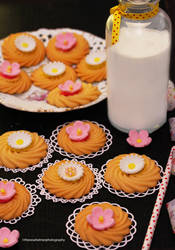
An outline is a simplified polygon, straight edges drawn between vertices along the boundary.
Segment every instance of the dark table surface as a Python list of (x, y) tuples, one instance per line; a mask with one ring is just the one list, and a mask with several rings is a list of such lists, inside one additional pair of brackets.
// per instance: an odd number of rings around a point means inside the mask
[[(105, 23), (109, 14), (109, 9), (114, 6), (117, 2), (110, 0), (101, 1), (97, 0), (84, 1), (80, 0), (34, 0), (27, 1), (21, 0), (0, 0), (0, 40), (11, 33), (36, 30), (40, 28), (47, 28), (51, 29), (67, 27), (86, 31), (100, 37), (105, 38)], [(95, 158), (86, 160), (87, 163), (93, 163), (93, 166), (100, 169), (103, 164), (108, 160), (119, 154), (135, 152), (141, 154), (145, 154), (156, 160), (165, 168), (171, 148), (173, 144), (170, 137), (168, 121), (158, 130), (151, 134), (153, 141), (148, 147), (137, 149), (130, 146), (126, 143), (127, 134), (121, 132), (116, 129), (109, 123), (107, 115), (107, 99), (97, 104), (88, 108), (61, 113), (33, 113), (20, 111), (0, 106), (0, 134), (10, 130), (15, 130), (24, 129), (37, 132), (47, 138), (51, 136), (52, 131), (58, 126), (68, 121), (79, 120), (86, 120), (95, 121), (103, 125), (110, 130), (113, 137), (113, 143), (109, 150), (102, 155)], [(7, 226), (11, 229), (17, 229), (21, 232), (20, 242), (13, 249), (25, 250), (34, 249), (34, 250), (79, 249), (77, 245), (71, 241), (69, 237), (66, 233), (65, 225), (68, 215), (72, 213), (74, 209), (81, 206), (81, 203), (70, 204), (54, 203), (51, 201), (47, 201), (42, 196), (42, 202), (37, 206), (33, 216), (22, 219), (14, 225), (11, 225), (2, 223), (1, 226)], [(90, 203), (94, 201), (107, 201), (117, 203), (126, 208), (134, 215), (137, 222), (137, 232), (134, 236), (133, 240), (121, 249), (131, 249), (136, 250), (141, 248), (157, 194), (157, 192), (143, 198), (130, 199), (117, 197), (103, 188), (91, 200), (87, 200), (86, 203)], [(175, 249), (175, 236), (173, 235), (167, 211), (165, 206), (167, 202), (175, 198), (175, 177), (171, 176), (152, 242), (151, 250), (162, 249), (170, 250)], [(37, 169), (33, 172), (19, 173), (5, 172), (0, 168), (0, 177), (10, 179), (20, 177), (27, 183), (36, 183), (37, 175), (41, 173), (41, 169)], [(175, 5), (172, 0), (160, 2), (160, 6), (169, 14), (172, 20), (174, 34), (174, 23)], [(63, 239), (63, 241), (57, 242), (28, 242), (24, 241), (25, 238), (46, 239), (50, 238), (55, 239)], [(175, 82), (174, 42), (174, 35), (172, 39), (171, 78)], [(56, 159), (60, 160), (64, 157), (55, 152), (50, 160), (52, 164)], [(168, 112), (168, 118), (175, 116), (175, 112)]]

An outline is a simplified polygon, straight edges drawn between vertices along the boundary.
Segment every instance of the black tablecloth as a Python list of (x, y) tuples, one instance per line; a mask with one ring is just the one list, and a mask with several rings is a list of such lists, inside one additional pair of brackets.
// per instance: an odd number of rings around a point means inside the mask
[[(17, 130), (22, 129), (37, 132), (47, 138), (51, 136), (52, 131), (58, 126), (66, 122), (77, 120), (86, 120), (95, 121), (105, 126), (111, 133), (113, 137), (113, 143), (109, 150), (94, 158), (84, 160), (88, 163), (92, 163), (94, 167), (100, 169), (103, 164), (108, 160), (119, 154), (135, 152), (139, 154), (145, 154), (155, 160), (165, 168), (171, 148), (173, 144), (170, 137), (168, 122), (158, 130), (151, 134), (153, 141), (149, 146), (140, 149), (131, 147), (126, 141), (128, 135), (117, 130), (110, 123), (107, 116), (107, 99), (97, 104), (88, 108), (60, 113), (33, 113), (20, 111), (0, 106), (0, 134), (10, 130)], [(116, 4), (114, 1), (107, 1), (103, 2), (95, 0), (91, 1), (69, 0), (31, 1), (0, 1), (0, 38), (3, 38), (9, 34), (22, 31), (32, 31), (41, 28), (59, 28), (66, 27), (83, 30), (104, 38), (105, 36), (105, 23), (108, 16), (110, 7)], [(65, 204), (45, 200), (44, 196), (41, 196), (42, 202), (36, 207), (34, 215), (23, 219), (13, 225), (2, 223), (0, 226), (7, 226), (11, 229), (17, 229), (21, 232), (20, 242), (11, 249), (27, 250), (32, 249), (38, 250), (53, 249), (79, 249), (77, 245), (71, 241), (66, 232), (65, 224), (69, 215), (76, 208), (81, 206), (82, 204), (78, 202), (74, 204), (67, 203)], [(122, 198), (110, 193), (105, 188), (99, 189), (99, 194), (93, 196), (93, 199), (86, 200), (86, 204), (95, 201), (106, 201), (120, 204), (122, 207), (126, 207), (134, 216), (137, 223), (137, 231), (132, 241), (121, 249), (141, 249), (156, 197), (157, 193), (141, 198), (130, 199)], [(152, 242), (151, 249), (175, 249), (175, 239), (171, 227), (165, 204), (169, 201), (175, 198), (175, 177), (171, 176)], [(9, 179), (13, 178), (20, 177), (27, 183), (36, 184), (37, 175), (41, 173), (41, 169), (37, 168), (34, 172), (18, 173), (6, 172), (0, 168), (1, 177)], [(40, 241), (32, 242), (25, 241), (25, 239), (61, 239), (56, 242), (51, 241), (45, 242)], [(60, 160), (65, 158), (55, 151), (50, 161), (52, 164), (56, 159)], [(170, 10), (169, 5), (162, 1), (160, 7)], [(173, 70), (174, 61), (172, 57), (171, 70), (171, 76), (173, 81), (174, 71)], [(175, 115), (173, 111), (168, 113), (168, 118)], [(172, 56), (174, 52), (174, 43), (172, 49)]]

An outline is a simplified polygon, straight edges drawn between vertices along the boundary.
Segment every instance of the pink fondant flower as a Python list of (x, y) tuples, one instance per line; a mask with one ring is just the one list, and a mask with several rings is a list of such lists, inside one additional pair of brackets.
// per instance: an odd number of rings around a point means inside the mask
[(8, 202), (15, 194), (16, 193), (15, 186), (13, 182), (9, 182), (5, 183), (1, 181), (0, 184), (0, 203)]
[(31, 100), (41, 101), (45, 100), (48, 94), (48, 92), (46, 93), (38, 91), (35, 91), (31, 93), (27, 98), (27, 99), (33, 101)]
[(55, 44), (56, 48), (60, 49), (64, 51), (67, 51), (71, 49), (75, 46), (77, 41), (74, 35), (72, 34), (74, 33), (67, 32), (66, 33), (62, 33), (57, 35), (56, 38), (56, 42)]
[(101, 231), (99, 230), (104, 230), (109, 228), (113, 226), (115, 223), (113, 216), (113, 210), (111, 209), (107, 209), (103, 210), (101, 207), (97, 206), (92, 209), (92, 213), (88, 215), (87, 216), (87, 220), (90, 225), (95, 229)]
[(127, 138), (127, 142), (131, 145), (135, 147), (142, 147), (146, 146), (150, 144), (152, 140), (147, 131), (148, 130), (141, 130), (138, 132), (135, 130), (130, 130), (129, 133), (129, 137)]
[(74, 126), (68, 126), (66, 129), (67, 134), (68, 134), (70, 139), (74, 141), (82, 141), (86, 139), (87, 139), (87, 138), (89, 134), (90, 129), (90, 125), (80, 121), (76, 121), (73, 125)]
[(0, 247), (5, 248), (11, 247), (11, 246), (15, 245), (18, 241), (18, 239), (20, 235), (19, 231), (17, 230), (10, 231), (10, 229), (6, 227), (2, 227), (1, 229), (0, 227)]
[(20, 65), (17, 63), (11, 63), (13, 64), (9, 63), (11, 62), (5, 61), (0, 65), (0, 71), (3, 76), (8, 77), (13, 77), (17, 76), (20, 72)]
[(61, 90), (61, 94), (66, 95), (71, 95), (75, 94), (80, 91), (81, 87), (82, 89), (82, 85), (81, 81), (77, 80), (76, 82), (70, 81), (72, 80), (68, 80), (66, 81), (65, 82), (65, 83), (59, 85), (58, 88)]

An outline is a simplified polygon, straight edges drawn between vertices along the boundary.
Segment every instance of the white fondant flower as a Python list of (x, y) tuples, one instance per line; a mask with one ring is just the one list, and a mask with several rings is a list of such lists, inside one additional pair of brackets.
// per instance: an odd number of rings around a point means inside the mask
[(43, 72), (47, 75), (52, 76), (56, 76), (60, 75), (64, 73), (66, 68), (64, 63), (58, 62), (49, 62), (49, 63), (43, 66)]
[(31, 144), (32, 140), (32, 139), (31, 135), (23, 131), (16, 131), (18, 132), (13, 132), (10, 136), (9, 134), (8, 140), (8, 144), (11, 148), (16, 149), (23, 149), (27, 147)]
[(91, 52), (91, 53), (87, 55), (85, 59), (87, 64), (95, 66), (95, 65), (99, 65), (105, 62), (106, 60), (106, 53), (104, 51), (100, 51), (98, 52)]
[(129, 174), (134, 174), (141, 171), (144, 167), (144, 161), (143, 157), (142, 157), (138, 155), (130, 154), (132, 155), (128, 155), (122, 159), (120, 161), (119, 165), (121, 170), (126, 173)]
[(36, 44), (35, 40), (31, 37), (27, 35), (20, 35), (22, 36), (18, 36), (15, 40), (15, 45), (20, 51), (25, 52), (30, 52), (34, 50), (36, 46)]
[(79, 179), (83, 176), (84, 170), (82, 166), (76, 162), (72, 161), (68, 161), (59, 166), (58, 171), (58, 175), (63, 179), (69, 181), (74, 181)]

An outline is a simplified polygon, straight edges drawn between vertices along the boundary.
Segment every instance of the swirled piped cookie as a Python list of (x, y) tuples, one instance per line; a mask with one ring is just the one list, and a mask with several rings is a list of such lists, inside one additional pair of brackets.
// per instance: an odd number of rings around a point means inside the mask
[(123, 154), (116, 157), (111, 160), (106, 164), (107, 166), (104, 176), (105, 181), (109, 183), (113, 188), (117, 190), (121, 190), (127, 193), (141, 192), (145, 192), (146, 191), (150, 188), (155, 187), (160, 179), (161, 179), (160, 173), (160, 169), (155, 162), (155, 161), (145, 155), (140, 155), (133, 153), (129, 154)]
[(65, 150), (66, 152), (75, 154), (76, 155), (90, 154), (91, 153), (96, 152), (105, 145), (106, 141), (106, 137), (105, 133), (102, 128), (100, 128), (97, 124), (87, 121), (88, 122), (77, 121), (69, 124), (63, 127), (59, 132), (57, 136), (57, 141), (59, 146)]
[(24, 32), (20, 33), (12, 34), (5, 38), (2, 44), (2, 54), (4, 59), (9, 61), (12, 62), (17, 62), (22, 66), (28, 67), (36, 65), (40, 63), (45, 57), (45, 48), (43, 42), (33, 35), (32, 35), (28, 33), (22, 33)]
[(75, 230), (79, 235), (82, 240), (88, 242), (95, 246), (101, 246), (99, 245), (109, 246), (116, 242), (121, 242), (126, 235), (130, 233), (130, 226), (132, 222), (128, 217), (128, 214), (124, 211), (118, 206), (111, 205), (110, 203), (100, 203), (98, 204), (93, 204), (88, 206), (78, 213), (75, 219), (75, 224), (74, 226)]
[(81, 80), (89, 83), (98, 82), (99, 82), (106, 79), (106, 53), (101, 51), (99, 52), (92, 52), (82, 59), (77, 65), (76, 69), (77, 75)]
[(80, 162), (65, 160), (61, 160), (63, 161), (58, 162), (51, 166), (46, 170), (42, 179), (44, 186), (50, 193), (55, 195), (57, 197), (61, 197), (66, 199), (79, 198), (86, 194), (88, 194), (91, 189), (94, 185), (94, 175), (92, 171), (85, 165)]
[(77, 77), (75, 72), (73, 68), (61, 62), (50, 62), (50, 63), (40, 66), (38, 69), (34, 70), (31, 74), (31, 79), (33, 82), (33, 84), (43, 89), (52, 90), (58, 86), (58, 85), (63, 83), (67, 80), (70, 80), (75, 81)]
[(46, 48), (46, 54), (50, 61), (61, 61), (64, 63), (68, 65), (76, 64), (80, 62), (80, 61), (85, 55), (89, 53), (89, 45), (87, 40), (81, 35), (75, 33), (69, 32), (64, 32), (60, 33), (51, 39), (50, 40)]
[(54, 89), (48, 94), (47, 99), (48, 103), (55, 106), (60, 107), (68, 107), (72, 108), (86, 104), (97, 99), (101, 93), (97, 87), (92, 85), (92, 84), (81, 83), (81, 81), (76, 80), (78, 81), (74, 82), (69, 80), (64, 83), (65, 84), (61, 84), (56, 88)]
[(36, 133), (32, 133), (28, 131), (22, 130), (18, 131), (10, 131), (5, 133), (0, 136), (0, 165), (4, 166), (11, 169), (20, 168), (22, 169), (38, 163), (40, 162), (40, 160), (46, 156), (48, 147), (44, 139), (41, 137)]
[(6, 61), (4, 61), (0, 66), (0, 92), (11, 94), (18, 94), (22, 93), (26, 91), (30, 88), (32, 83), (27, 73), (24, 71), (20, 69), (20, 65), (18, 63), (14, 63), (10, 64), (10, 62)]
[(13, 219), (22, 215), (22, 213), (26, 211), (28, 208), (30, 204), (31, 198), (31, 196), (28, 190), (23, 185), (16, 182), (8, 181), (0, 181), (0, 219), (7, 220)]

